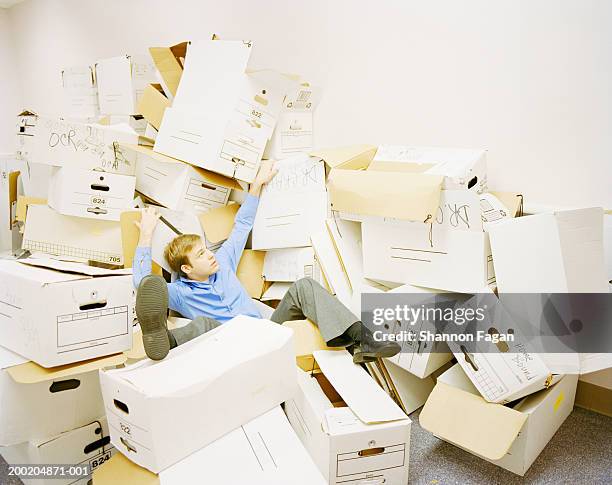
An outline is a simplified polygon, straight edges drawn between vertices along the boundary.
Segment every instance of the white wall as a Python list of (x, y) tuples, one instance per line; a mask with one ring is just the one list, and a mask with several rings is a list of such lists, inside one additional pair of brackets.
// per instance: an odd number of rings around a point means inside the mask
[(0, 8), (0, 155), (9, 152), (13, 152), (15, 148), (15, 129), (16, 119), (15, 115), (20, 111), (21, 105), (20, 98), (21, 96), (19, 82), (19, 77), (16, 71), (17, 67), (13, 39), (11, 32), (9, 15), (7, 10)]
[(26, 104), (41, 112), (60, 112), (59, 71), (65, 66), (120, 54), (144, 52), (148, 46), (208, 37), (214, 31), (224, 38), (248, 38), (256, 41), (250, 67), (270, 67), (304, 74), (324, 88), (324, 96), (316, 115), (317, 146), (327, 146), (354, 143), (391, 143), (488, 148), (491, 187), (524, 192), (527, 202), (565, 207), (591, 205), (612, 206), (612, 102), (610, 91), (612, 84), (612, 2), (605, 0), (434, 0), (344, 0), (300, 2), (283, 0), (235, 1), (186, 0), (171, 2), (159, 0), (29, 0), (9, 10)]

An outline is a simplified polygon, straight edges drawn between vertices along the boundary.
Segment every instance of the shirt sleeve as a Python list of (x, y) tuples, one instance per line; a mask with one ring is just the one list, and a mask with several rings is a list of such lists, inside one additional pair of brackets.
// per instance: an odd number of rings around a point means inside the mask
[[(142, 279), (146, 276), (152, 274), (152, 264), (151, 247), (137, 247), (135, 253), (133, 261), (133, 280), (134, 288), (138, 288)], [(179, 311), (182, 307), (180, 293), (178, 285), (174, 283), (167, 284), (168, 290), (169, 306), (172, 310)]]
[(133, 280), (134, 288), (138, 288), (142, 279), (146, 276), (152, 274), (152, 266), (151, 247), (139, 247), (136, 248), (133, 261)]
[(220, 264), (229, 264), (233, 272), (235, 271), (254, 223), (259, 201), (259, 197), (248, 194), (244, 202), (238, 211), (235, 218), (234, 226), (230, 235), (216, 253), (216, 257)]

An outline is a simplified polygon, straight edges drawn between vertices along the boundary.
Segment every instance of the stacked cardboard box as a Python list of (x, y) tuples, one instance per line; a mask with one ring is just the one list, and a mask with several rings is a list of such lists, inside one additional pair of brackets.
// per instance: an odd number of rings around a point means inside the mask
[[(311, 321), (291, 322), (282, 327), (267, 321), (272, 309), (260, 301), (280, 300), (293, 282), (307, 276), (320, 282), (360, 318), (363, 294), (382, 293), (427, 298), (432, 295), (507, 292), (607, 292), (601, 246), (601, 210), (591, 209), (520, 218), (520, 196), (487, 192), (486, 151), (412, 146), (364, 145), (313, 151), (313, 115), (319, 92), (300, 77), (247, 67), (254, 46), (251, 42), (213, 39), (150, 49), (150, 57), (120, 56), (62, 70), (66, 107), (63, 119), (23, 111), (18, 119), (18, 156), (34, 169), (47, 169), (46, 181), (34, 191), (26, 173), (10, 175), (9, 222), (23, 240), (13, 250), (30, 250), (34, 257), (0, 262), (1, 341), (8, 349), (0, 349), (1, 422), (0, 453), (13, 462), (91, 463), (95, 483), (114, 483), (128, 476), (163, 484), (190, 482), (204, 465), (214, 483), (407, 483), (410, 445), (410, 413), (424, 405), (421, 424), (437, 436), (522, 476), (573, 408), (577, 375), (610, 367), (609, 355), (579, 355), (572, 359), (522, 354), (521, 375), (512, 368), (516, 347), (482, 354), (471, 348), (442, 342), (430, 347), (404, 340), (400, 355), (361, 367), (353, 365), (349, 352), (328, 349)], [(145, 360), (139, 332), (133, 341), (134, 299), (130, 267), (138, 239), (139, 207), (154, 206), (163, 215), (153, 234), (152, 257), (158, 271), (172, 272), (163, 255), (165, 245), (179, 234), (199, 234), (213, 252), (229, 237), (239, 205), (264, 158), (275, 158), (278, 174), (262, 191), (251, 240), (236, 270), (240, 280), (259, 305), (264, 320), (242, 316), (172, 351), (164, 361)], [(423, 319), (414, 330), (436, 329)]]

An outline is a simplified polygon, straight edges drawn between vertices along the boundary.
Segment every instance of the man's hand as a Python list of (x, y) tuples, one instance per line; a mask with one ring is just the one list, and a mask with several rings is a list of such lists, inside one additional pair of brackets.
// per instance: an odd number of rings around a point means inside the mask
[(254, 181), (251, 185), (249, 192), (252, 195), (259, 196), (262, 187), (269, 182), (278, 173), (278, 169), (274, 169), (275, 161), (273, 160), (263, 160), (260, 165), (259, 169)]
[(134, 221), (134, 224), (140, 229), (139, 246), (150, 246), (154, 230), (158, 222), (160, 215), (154, 207), (148, 207), (141, 210), (141, 221)]

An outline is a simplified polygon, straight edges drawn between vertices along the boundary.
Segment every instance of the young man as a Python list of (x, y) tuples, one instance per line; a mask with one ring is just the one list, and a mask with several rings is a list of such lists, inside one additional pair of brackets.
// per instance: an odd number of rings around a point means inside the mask
[[(214, 328), (238, 315), (245, 315), (261, 318), (260, 313), (236, 276), (236, 270), (254, 221), (262, 187), (276, 175), (273, 162), (264, 160), (243, 204), (237, 213), (232, 233), (214, 255), (198, 235), (182, 235), (171, 241), (165, 249), (165, 258), (172, 269), (179, 274), (179, 280), (167, 284), (162, 277), (151, 275), (151, 240), (159, 215), (151, 208), (144, 209), (139, 223), (140, 235), (133, 263), (133, 282), (137, 288), (136, 313), (142, 330), (144, 347), (149, 359), (162, 360), (171, 348), (186, 342)], [(356, 346), (352, 357), (355, 363), (371, 361), (379, 357), (389, 357), (398, 353), (401, 347), (395, 342), (375, 342), (371, 333), (343, 304), (312, 279), (304, 277), (292, 285), (270, 319), (276, 323), (307, 318), (317, 324), (324, 339), (330, 347)], [(168, 331), (166, 319), (168, 307), (193, 320), (187, 326)]]

